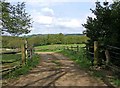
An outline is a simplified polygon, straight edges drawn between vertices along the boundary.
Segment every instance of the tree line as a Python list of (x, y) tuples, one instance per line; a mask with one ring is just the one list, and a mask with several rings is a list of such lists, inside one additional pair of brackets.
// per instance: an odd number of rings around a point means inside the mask
[(71, 35), (67, 35), (67, 36), (61, 33), (59, 34), (52, 34), (44, 35), (36, 36), (24, 37), (10, 36), (2, 36), (2, 47), (5, 48), (20, 48), (22, 44), (23, 44), (25, 39), (27, 40), (29, 45), (36, 46), (44, 45), (57, 44), (79, 44), (87, 42), (88, 39), (89, 38), (84, 35), (80, 36), (81, 35), (73, 35), (75, 36)]

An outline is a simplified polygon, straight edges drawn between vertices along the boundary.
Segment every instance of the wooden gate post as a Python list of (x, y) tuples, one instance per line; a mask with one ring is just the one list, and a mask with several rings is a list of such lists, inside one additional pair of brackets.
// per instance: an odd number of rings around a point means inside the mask
[(21, 47), (22, 51), (21, 49), (22, 57), (22, 65), (24, 65), (26, 61), (25, 49), (25, 45), (23, 43)]
[(29, 41), (25, 40), (25, 57), (27, 60), (28, 56), (28, 50), (27, 52), (28, 48), (28, 42)]
[(106, 61), (106, 65), (108, 65), (110, 61), (110, 55), (108, 50), (105, 50)]
[(98, 65), (98, 41), (94, 41), (94, 65)]

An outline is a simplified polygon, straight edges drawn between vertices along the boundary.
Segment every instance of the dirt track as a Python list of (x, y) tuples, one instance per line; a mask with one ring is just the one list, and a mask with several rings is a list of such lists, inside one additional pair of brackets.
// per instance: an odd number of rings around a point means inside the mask
[(40, 63), (36, 68), (32, 69), (28, 75), (22, 76), (17, 80), (12, 81), (8, 83), (8, 85), (13, 86), (21, 86), (25, 87), (30, 86), (55, 86), (53, 87), (62, 86), (106, 86), (102, 81), (94, 78), (89, 75), (84, 71), (79, 68), (75, 63), (68, 58), (62, 55), (57, 53), (48, 52), (44, 53), (46, 52), (41, 53), (43, 52), (39, 53), (41, 57), (41, 59)]

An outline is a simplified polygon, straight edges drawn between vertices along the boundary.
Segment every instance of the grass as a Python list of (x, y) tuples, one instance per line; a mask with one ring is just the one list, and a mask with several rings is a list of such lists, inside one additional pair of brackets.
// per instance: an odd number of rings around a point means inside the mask
[(2, 57), (1, 61), (4, 62), (11, 62), (16, 61), (21, 59), (21, 54), (3, 54)]
[(35, 47), (35, 52), (58, 52), (64, 49), (65, 46), (70, 46), (68, 47), (72, 46), (75, 46), (80, 45), (78, 46), (84, 47), (86, 45), (82, 44), (57, 44), (55, 45), (49, 45), (39, 46)]
[(18, 65), (17, 66), (20, 64), (21, 64), (21, 54), (3, 54), (1, 60), (3, 68), (4, 67), (8, 67), (6, 68), (11, 67)]
[[(64, 51), (59, 52), (70, 58), (77, 63), (80, 67), (81, 68), (87, 70), (88, 73), (92, 76), (96, 78), (98, 78), (102, 80), (106, 77), (106, 73), (104, 71), (96, 70), (92, 69), (94, 70), (90, 69), (90, 68), (92, 64), (91, 63), (90, 59), (86, 57), (84, 49), (80, 49), (82, 50), (78, 53), (77, 54), (71, 51), (66, 50)], [(108, 77), (109, 82), (113, 84), (116, 88), (120, 87), (120, 79), (116, 78), (113, 74), (112, 78), (113, 77), (110, 81)]]
[(15, 70), (7, 75), (5, 76), (2, 77), (4, 78), (8, 78), (6, 79), (11, 78), (9, 79), (19, 77), (20, 75), (24, 75), (28, 73), (29, 71), (30, 70), (38, 65), (39, 63), (40, 58), (39, 57), (37, 54), (35, 54), (32, 59), (31, 61), (30, 59), (26, 61), (28, 62), (20, 68)]
[(120, 79), (113, 78), (115, 79), (112, 80), (114, 84), (118, 87), (120, 87)]
[[(72, 51), (68, 50), (64, 50), (59, 53), (61, 53), (66, 56), (68, 57), (77, 63), (80, 67), (81, 68), (85, 70), (87, 70), (88, 73), (92, 76), (96, 78), (98, 78), (102, 79), (106, 77), (105, 73), (103, 71), (95, 70), (90, 69), (91, 65), (92, 65), (90, 59), (86, 57), (85, 52), (85, 50), (81, 48), (79, 53), (75, 53)], [(115, 88), (120, 87), (120, 79), (117, 78), (113, 76), (112, 80), (111, 78), (111, 83), (112, 83), (117, 87)]]
[(77, 63), (80, 67), (85, 69), (89, 69), (89, 68), (91, 65), (89, 58), (88, 60), (85, 54), (85, 51), (82, 47), (81, 49), (80, 47), (79, 52), (76, 53), (73, 51), (66, 50), (59, 52), (70, 58)]

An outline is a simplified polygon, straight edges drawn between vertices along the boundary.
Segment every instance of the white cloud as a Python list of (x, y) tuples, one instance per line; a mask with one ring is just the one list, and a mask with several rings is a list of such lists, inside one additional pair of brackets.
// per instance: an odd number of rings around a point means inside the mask
[[(33, 5), (33, 8), (34, 9), (29, 10), (32, 18), (33, 18), (34, 23), (33, 24), (32, 33), (36, 33), (40, 32), (41, 33), (46, 33), (44, 32), (48, 33), (55, 32), (53, 33), (58, 32), (70, 32), (68, 33), (72, 32), (72, 33), (83, 31), (83, 28), (81, 24), (85, 23), (86, 19), (83, 19), (88, 17), (86, 16), (94, 16), (90, 14), (92, 13), (87, 12), (89, 13), (87, 14), (83, 17), (80, 18), (82, 19), (78, 18), (74, 18), (76, 17), (70, 18), (71, 17), (65, 18), (63, 17), (59, 18), (55, 17), (55, 13), (53, 9), (52, 8), (48, 8), (51, 7), (48, 5), (56, 4), (56, 2), (83, 2), (81, 1), (86, 2), (84, 1), (88, 2), (92, 2), (92, 0), (70, 0), (72, 1), (68, 0), (48, 0), (50, 1), (46, 0), (10, 0), (14, 2), (21, 1), (19, 2), (25, 1), (26, 3), (26, 5), (30, 5), (31, 6), (30, 8), (32, 8)], [(34, 8), (36, 5), (37, 9), (35, 8)], [(38, 8), (39, 6), (39, 10)], [(95, 0), (94, 1), (95, 3)]]
[[(81, 19), (73, 18), (59, 18), (55, 17), (56, 16), (52, 14), (54, 14), (54, 11), (51, 9), (47, 7), (46, 8), (42, 8), (39, 12), (36, 10), (30, 11), (32, 12), (31, 16), (32, 16), (34, 22), (34, 26), (33, 27), (37, 26), (35, 24), (39, 25), (39, 26), (43, 25), (41, 26), (45, 28), (44, 29), (51, 27), (54, 29), (54, 26), (56, 28), (61, 27), (65, 29), (66, 28), (73, 29), (74, 30), (76, 28), (80, 28), (81, 26)], [(51, 12), (52, 16), (50, 15)], [(48, 11), (49, 13), (49, 14), (47, 13)], [(45, 13), (47, 14), (44, 14)]]
[(59, 18), (57, 19), (56, 20), (56, 24), (55, 25), (61, 26), (69, 28), (76, 28), (81, 27), (81, 23), (79, 19), (69, 18)]
[(42, 8), (41, 11), (42, 14), (48, 16), (53, 16), (54, 14), (54, 13), (53, 9), (46, 7), (44, 8)]
[(51, 25), (53, 22), (53, 18), (49, 16), (39, 16), (36, 18), (36, 22), (38, 22), (40, 24), (47, 25)]
[(54, 22), (53, 21), (54, 16), (53, 18), (54, 13), (55, 12), (51, 9), (47, 7), (43, 8), (39, 11), (35, 10), (33, 10), (31, 12), (31, 16), (33, 19), (34, 23), (39, 23), (41, 25), (50, 25)]

